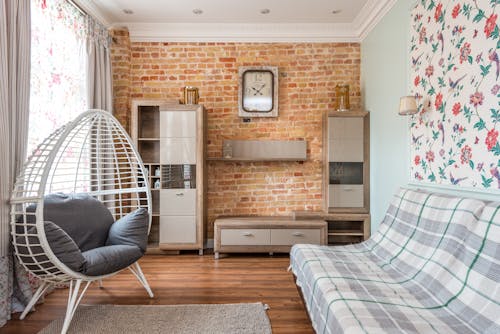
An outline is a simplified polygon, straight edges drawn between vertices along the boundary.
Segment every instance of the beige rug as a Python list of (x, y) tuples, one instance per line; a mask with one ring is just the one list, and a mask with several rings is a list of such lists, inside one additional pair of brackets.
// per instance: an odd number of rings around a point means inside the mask
[[(144, 334), (164, 333), (173, 334), (194, 334), (198, 333), (209, 334), (272, 334), (269, 318), (266, 313), (264, 304), (258, 303), (243, 303), (241, 304), (207, 304), (155, 306), (133, 305), (82, 305), (78, 307), (68, 332), (74, 334), (114, 333), (121, 334), (127, 333)], [(38, 334), (45, 334), (60, 333), (62, 326), (63, 318), (53, 321)]]

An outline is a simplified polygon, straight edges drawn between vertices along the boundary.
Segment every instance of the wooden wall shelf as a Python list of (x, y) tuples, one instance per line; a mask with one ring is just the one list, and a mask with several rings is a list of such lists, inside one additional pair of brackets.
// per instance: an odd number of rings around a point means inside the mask
[(207, 160), (218, 161), (237, 161), (241, 162), (264, 161), (307, 161), (307, 142), (303, 140), (223, 140), (222, 157), (210, 158)]

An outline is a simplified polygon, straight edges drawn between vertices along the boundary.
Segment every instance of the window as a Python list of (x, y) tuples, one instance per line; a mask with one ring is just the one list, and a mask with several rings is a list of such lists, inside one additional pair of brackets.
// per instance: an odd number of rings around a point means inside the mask
[(32, 36), (31, 49), (31, 75), (30, 114), (28, 146), (28, 154), (29, 156), (39, 143), (56, 129), (74, 118), (86, 109), (85, 52), (86, 29), (85, 16), (73, 5), (65, 0), (32, 0), (31, 13)]

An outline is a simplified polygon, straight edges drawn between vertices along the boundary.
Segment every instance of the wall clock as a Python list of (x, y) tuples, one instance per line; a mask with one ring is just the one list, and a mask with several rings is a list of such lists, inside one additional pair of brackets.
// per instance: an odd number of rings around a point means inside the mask
[(278, 68), (273, 66), (259, 66), (257, 67), (239, 67), (239, 91), (238, 95), (239, 113), (239, 117), (278, 117)]

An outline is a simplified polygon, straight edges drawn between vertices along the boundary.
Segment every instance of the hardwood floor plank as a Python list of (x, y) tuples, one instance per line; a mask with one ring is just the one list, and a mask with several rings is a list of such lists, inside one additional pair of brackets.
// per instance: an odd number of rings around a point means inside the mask
[[(83, 304), (153, 305), (237, 303), (261, 302), (270, 306), (268, 313), (274, 334), (307, 334), (314, 333), (291, 274), (287, 269), (289, 262), (288, 256), (242, 255), (235, 255), (215, 261), (212, 255), (201, 256), (185, 254), (173, 256), (149, 255), (140, 260), (141, 267), (147, 278), (155, 295), (153, 299), (149, 298), (143, 288), (128, 270), (104, 281), (104, 289), (99, 289), (97, 284), (92, 284), (82, 301)], [(0, 333), (13, 334), (27, 334), (36, 333), (58, 317), (63, 317), (66, 309), (67, 289), (60, 289), (47, 296), (44, 303), (36, 307), (36, 311), (29, 314), (24, 321), (17, 320), (19, 313), (1, 329)]]

